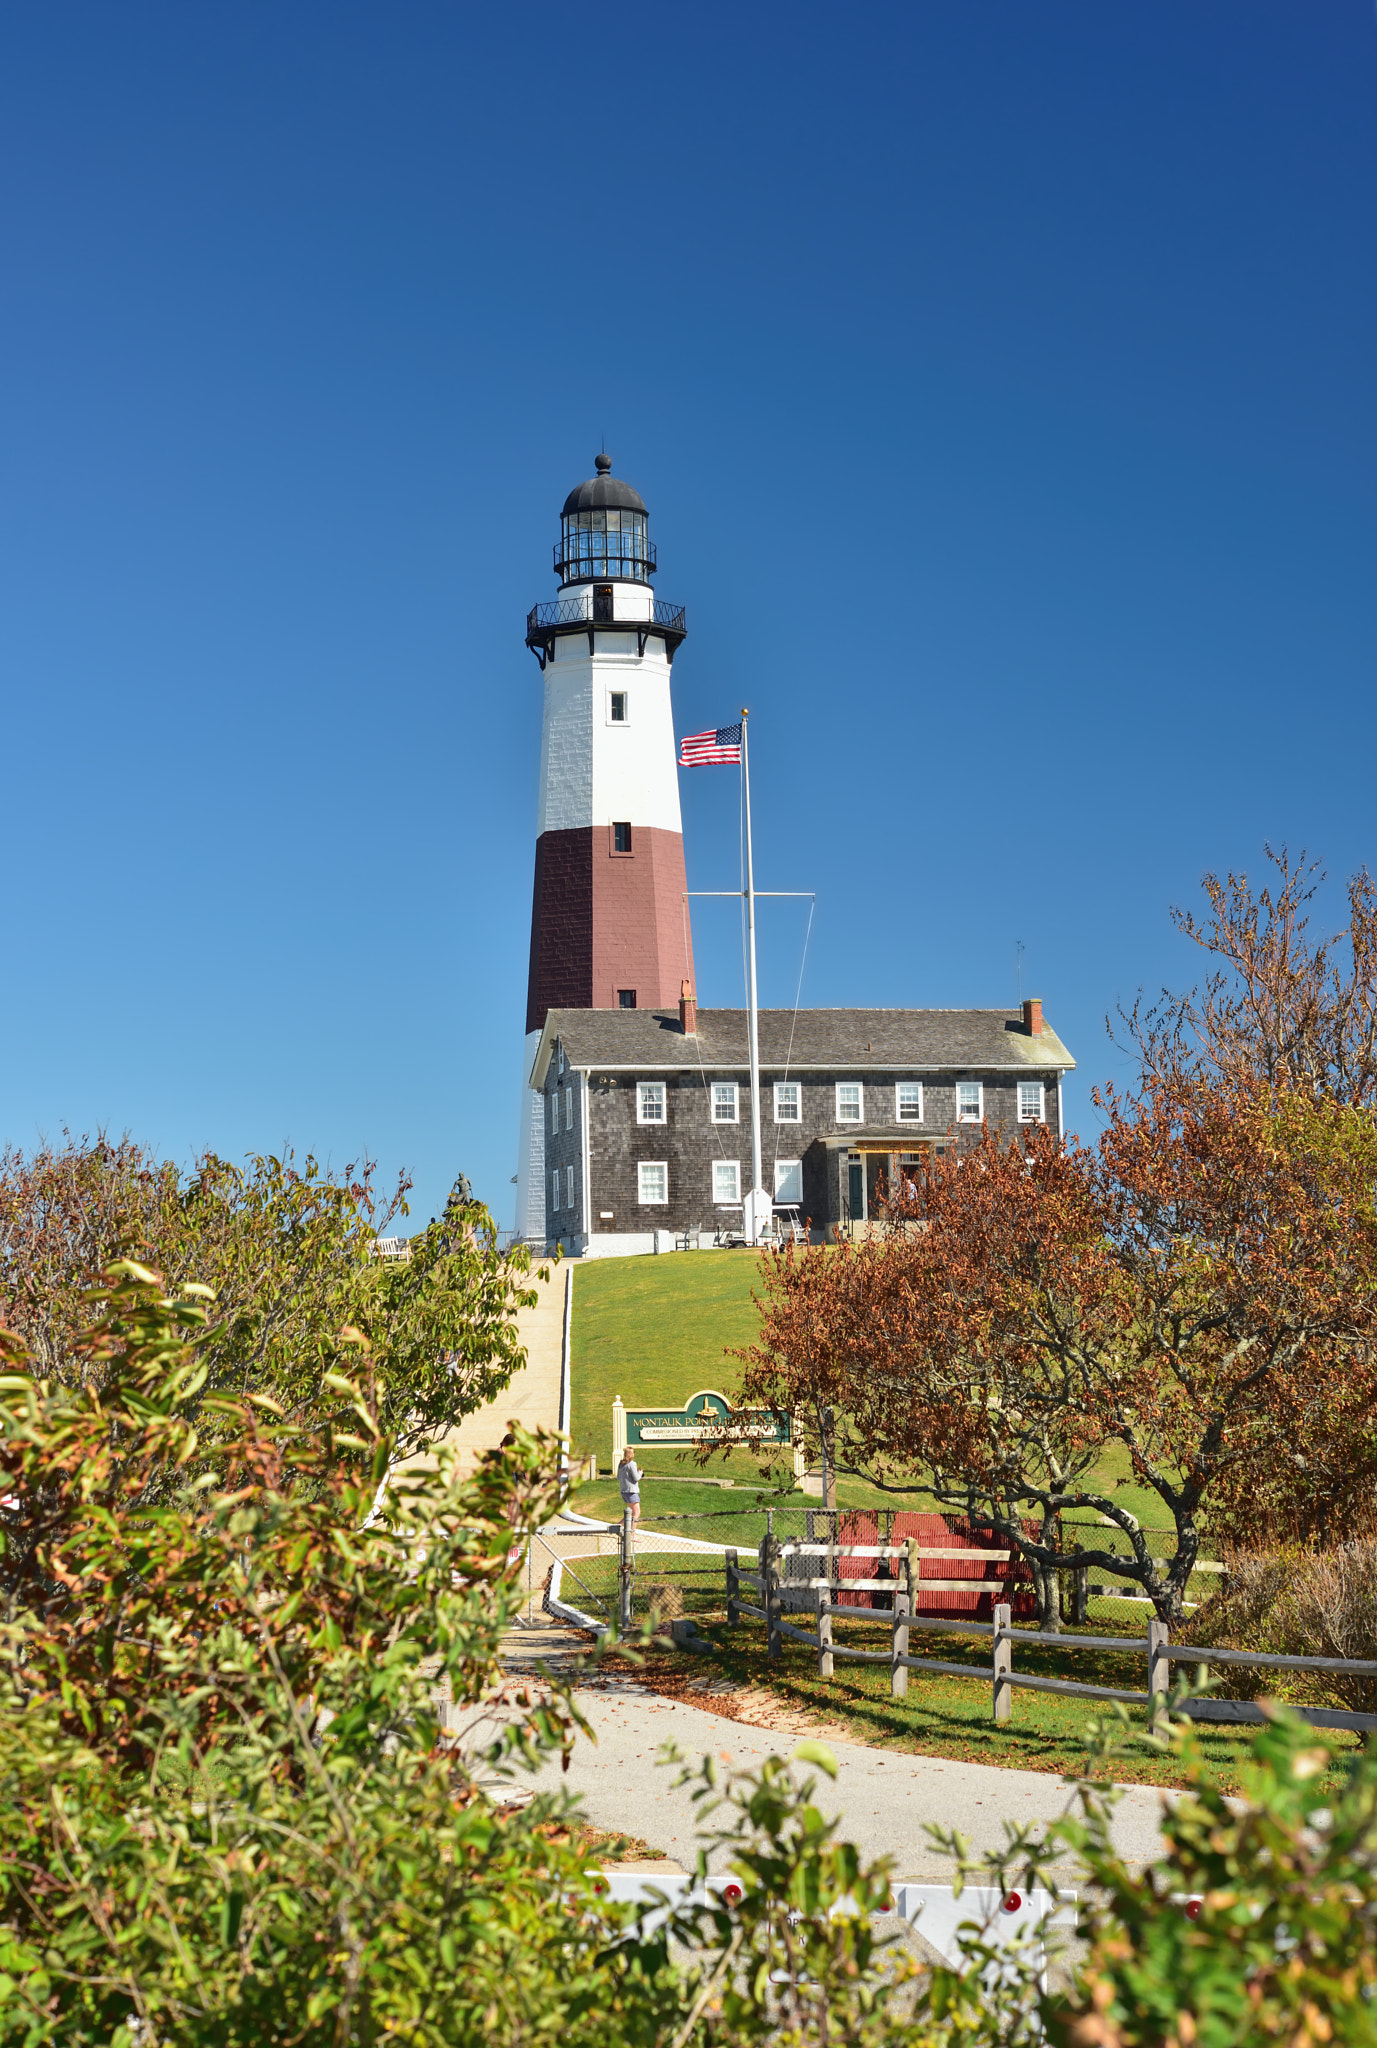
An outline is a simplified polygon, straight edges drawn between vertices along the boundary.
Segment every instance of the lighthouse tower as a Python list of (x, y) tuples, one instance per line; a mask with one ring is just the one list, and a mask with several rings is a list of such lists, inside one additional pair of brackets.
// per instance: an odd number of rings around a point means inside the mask
[(670, 689), (671, 664), (686, 635), (685, 613), (653, 595), (656, 555), (643, 499), (628, 484), (612, 476), (610, 457), (598, 454), (595, 477), (569, 492), (553, 557), (560, 595), (528, 613), (526, 639), (543, 672), (544, 698), (516, 1223), (519, 1233), (542, 1240), (545, 1234), (545, 1147), (540, 1098), (528, 1087), (532, 1061), (550, 1008), (676, 1007), (682, 981), (693, 973)]

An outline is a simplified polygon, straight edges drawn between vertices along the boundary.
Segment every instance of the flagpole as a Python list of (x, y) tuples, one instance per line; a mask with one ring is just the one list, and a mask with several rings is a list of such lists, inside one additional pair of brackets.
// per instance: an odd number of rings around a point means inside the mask
[[(752, 1161), (752, 1197), (762, 1189), (762, 1161), (755, 914), (749, 773), (748, 710), (742, 707), (742, 757), (745, 804), (746, 900), (748, 935), (748, 1036), (750, 1071)], [(754, 1199), (751, 1200), (746, 1234), (751, 1243), (759, 1242), (759, 1220)]]

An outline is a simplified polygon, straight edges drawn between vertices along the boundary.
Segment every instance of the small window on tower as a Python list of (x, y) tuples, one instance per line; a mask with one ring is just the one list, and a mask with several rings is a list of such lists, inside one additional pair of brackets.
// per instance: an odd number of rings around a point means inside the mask
[(636, 994), (635, 989), (619, 989), (617, 993), (618, 997), (618, 1007), (622, 1009), (633, 1010), (637, 1007)]
[(615, 822), (613, 826), (614, 840), (614, 851), (619, 854), (629, 854), (632, 850), (631, 827), (630, 822)]
[(612, 691), (610, 695), (610, 723), (627, 723), (627, 692)]

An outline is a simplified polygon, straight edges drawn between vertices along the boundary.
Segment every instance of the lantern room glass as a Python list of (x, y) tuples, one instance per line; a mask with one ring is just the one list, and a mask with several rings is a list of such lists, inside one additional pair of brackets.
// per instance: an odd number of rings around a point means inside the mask
[(655, 557), (647, 536), (647, 514), (626, 509), (611, 508), (586, 510), (562, 517), (562, 540), (556, 565), (565, 583), (607, 578), (648, 582), (654, 573)]

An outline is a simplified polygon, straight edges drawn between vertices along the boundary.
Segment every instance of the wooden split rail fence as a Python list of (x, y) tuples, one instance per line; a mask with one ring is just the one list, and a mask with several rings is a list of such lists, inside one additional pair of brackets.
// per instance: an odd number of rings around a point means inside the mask
[[(919, 1578), (922, 1559), (990, 1558), (993, 1553), (927, 1549), (915, 1543), (867, 1545), (779, 1542), (767, 1534), (760, 1546), (755, 1570), (742, 1569), (738, 1550), (726, 1551), (727, 1622), (734, 1627), (746, 1616), (766, 1623), (769, 1658), (779, 1657), (785, 1636), (817, 1649), (819, 1677), (833, 1677), (835, 1659), (888, 1666), (892, 1697), (905, 1696), (909, 1671), (990, 1681), (994, 1720), (1010, 1720), (1014, 1688), (1148, 1707), (1153, 1720), (1165, 1710), (1172, 1662), (1377, 1676), (1377, 1661), (1257, 1653), (1171, 1644), (1167, 1624), (1152, 1618), (1146, 1638), (1098, 1637), (1012, 1628), (1010, 1604), (996, 1603), (992, 1623), (914, 1616), (914, 1595), (920, 1584), (931, 1590), (974, 1590), (979, 1581), (935, 1582)], [(1142, 1691), (1108, 1687), (1014, 1671), (1012, 1654), (1016, 1645), (1147, 1654), (1147, 1689)], [(923, 1631), (986, 1639), (992, 1647), (990, 1664), (959, 1663), (909, 1655), (909, 1632), (914, 1625)], [(811, 1592), (816, 1626), (805, 1630), (784, 1618), (785, 1581), (780, 1567), (787, 1558), (815, 1559), (826, 1564), (825, 1572), (787, 1581), (790, 1593)], [(1196, 1720), (1261, 1723), (1266, 1717), (1255, 1702), (1204, 1698), (1187, 1700), (1183, 1711)], [(890, 1622), (890, 1650), (859, 1649), (834, 1640), (837, 1619)], [(1377, 1729), (1377, 1714), (1322, 1708), (1298, 1708), (1310, 1725), (1366, 1732)], [(843, 1580), (834, 1575), (834, 1560), (844, 1556), (896, 1561), (902, 1569), (884, 1578)], [(833, 1592), (882, 1592), (893, 1600), (891, 1613), (835, 1605)], [(762, 1606), (741, 1599), (743, 1586), (759, 1594)]]

